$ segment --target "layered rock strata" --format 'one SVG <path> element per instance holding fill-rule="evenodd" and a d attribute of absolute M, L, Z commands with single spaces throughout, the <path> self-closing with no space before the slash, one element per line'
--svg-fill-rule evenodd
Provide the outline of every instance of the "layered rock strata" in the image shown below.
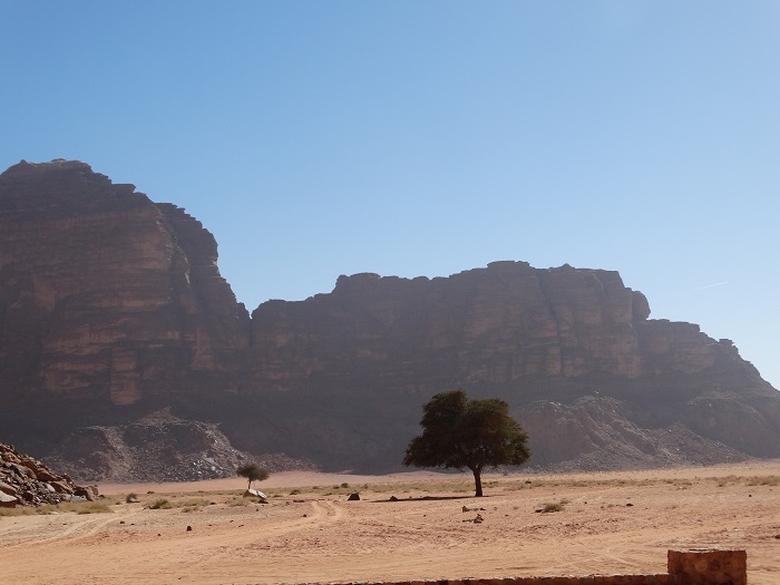
<path fill-rule="evenodd" d="M 86 421 L 101 418 L 121 407 L 170 401 L 170 397 L 198 387 L 198 373 L 233 372 L 240 368 L 247 339 L 248 315 L 217 270 L 217 243 L 198 221 L 172 205 L 156 205 L 131 185 L 114 184 L 81 162 L 55 161 L 44 164 L 19 163 L 0 176 L 0 408 L 33 412 L 44 404 L 85 404 L 78 415 Z"/>
<path fill-rule="evenodd" d="M 313 444 L 362 443 L 364 453 L 352 452 L 354 464 L 361 467 L 404 451 L 404 441 L 415 434 L 420 405 L 434 392 L 461 387 L 478 396 L 498 396 L 507 400 L 528 430 L 535 455 L 530 463 L 568 469 L 589 469 L 733 461 L 749 456 L 773 457 L 780 453 L 780 395 L 742 358 L 730 340 L 713 340 L 693 324 L 649 319 L 649 304 L 644 295 L 625 286 L 617 272 L 571 268 L 536 269 L 523 262 L 499 262 L 444 278 L 405 279 L 367 274 L 340 277 L 333 292 L 298 302 L 271 301 L 260 306 L 252 315 L 251 363 L 258 388 L 307 397 L 298 414 L 311 424 L 296 428 L 296 435 L 307 434 Z M 265 434 L 262 441 L 273 443 L 273 435 Z M 368 425 L 358 413 L 369 413 Z"/>
<path fill-rule="evenodd" d="M 230 452 L 277 458 L 282 466 L 316 464 L 327 470 L 397 471 L 406 442 L 417 433 L 421 407 L 435 392 L 463 387 L 473 397 L 495 396 L 506 399 L 531 436 L 532 466 L 572 470 L 705 463 L 780 456 L 780 396 L 740 354 L 729 340 L 713 340 L 693 324 L 651 319 L 646 296 L 625 286 L 618 272 L 570 267 L 539 269 L 522 262 L 500 262 L 444 278 L 402 278 L 365 274 L 339 277 L 334 290 L 300 302 L 268 301 L 249 316 L 217 269 L 217 243 L 201 223 L 173 204 L 155 203 L 129 185 L 118 185 L 79 162 L 58 160 L 43 164 L 20 163 L 0 175 L 0 436 L 84 476 L 164 478 L 169 470 L 191 468 L 207 475 L 214 469 L 228 470 L 235 462 Z M 212 453 L 211 440 L 221 446 L 216 460 Z"/>

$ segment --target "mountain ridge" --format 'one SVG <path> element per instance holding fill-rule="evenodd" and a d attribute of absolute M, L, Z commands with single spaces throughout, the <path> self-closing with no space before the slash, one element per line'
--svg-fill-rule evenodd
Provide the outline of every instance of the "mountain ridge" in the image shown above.
<path fill-rule="evenodd" d="M 397 471 L 405 443 L 417 433 L 420 407 L 434 392 L 462 388 L 473 395 L 505 398 L 529 433 L 534 456 L 529 465 L 551 469 L 606 468 L 726 462 L 745 457 L 780 457 L 780 395 L 727 339 L 713 340 L 694 324 L 651 319 L 646 295 L 625 286 L 618 271 L 562 267 L 541 269 L 524 262 L 501 261 L 446 277 L 403 278 L 366 273 L 339 277 L 333 290 L 301 301 L 267 300 L 249 314 L 218 270 L 217 241 L 197 220 L 172 203 L 156 203 L 130 185 L 116 185 L 81 162 L 59 160 L 41 164 L 19 163 L 0 175 L 0 429 L 0 441 L 13 442 L 39 457 L 52 456 L 76 477 L 80 474 L 63 446 L 75 437 L 98 436 L 84 429 L 100 428 L 121 442 L 134 424 L 164 410 L 183 423 L 216 425 L 236 451 L 326 470 Z M 95 470 L 84 464 L 82 476 L 94 478 Z M 105 437 L 92 447 L 107 450 Z"/>

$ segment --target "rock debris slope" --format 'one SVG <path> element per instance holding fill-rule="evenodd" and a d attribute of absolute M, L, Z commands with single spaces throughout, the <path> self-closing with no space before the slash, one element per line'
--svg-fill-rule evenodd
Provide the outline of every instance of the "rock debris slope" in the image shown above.
<path fill-rule="evenodd" d="M 93 486 L 84 487 L 75 484 L 69 476 L 57 474 L 40 461 L 19 452 L 12 446 L 0 443 L 0 507 L 38 506 L 44 504 L 54 504 L 71 501 L 94 501 L 98 496 L 98 490 Z"/>
<path fill-rule="evenodd" d="M 78 475 L 120 477 L 145 467 L 152 476 L 181 475 L 184 469 L 227 469 L 233 462 L 220 436 L 241 456 L 265 456 L 278 467 L 317 466 L 330 470 L 383 471 L 397 470 L 404 446 L 417 431 L 421 406 L 434 392 L 461 387 L 474 396 L 504 397 L 529 431 L 534 455 L 530 465 L 561 469 L 610 468 L 717 462 L 780 455 L 780 396 L 728 340 L 713 340 L 693 324 L 649 319 L 650 307 L 644 295 L 625 286 L 617 272 L 569 267 L 536 269 L 523 262 L 500 262 L 444 278 L 407 279 L 366 274 L 339 277 L 334 290 L 300 302 L 268 301 L 249 315 L 217 270 L 217 243 L 201 223 L 173 204 L 155 203 L 129 185 L 117 185 L 82 162 L 58 160 L 42 164 L 20 163 L 0 175 L 0 440 L 12 440 L 38 455 L 56 458 Z M 168 466 L 137 465 L 154 444 L 182 445 L 176 434 L 189 423 L 198 437 L 210 437 L 196 455 L 171 458 Z M 156 432 L 132 434 L 142 420 Z"/>

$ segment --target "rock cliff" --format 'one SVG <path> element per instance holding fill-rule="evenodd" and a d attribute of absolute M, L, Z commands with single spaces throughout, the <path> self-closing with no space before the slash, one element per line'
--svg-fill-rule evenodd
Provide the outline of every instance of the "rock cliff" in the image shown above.
<path fill-rule="evenodd" d="M 262 304 L 252 315 L 251 363 L 258 387 L 307 397 L 299 412 L 309 420 L 295 434 L 312 436 L 307 442 L 332 446 L 340 442 L 362 445 L 350 454 L 352 464 L 363 469 L 403 451 L 404 440 L 415 433 L 420 405 L 434 392 L 460 387 L 477 396 L 496 396 L 506 399 L 529 433 L 534 456 L 530 464 L 561 468 L 606 468 L 728 461 L 750 456 L 774 457 L 780 454 L 780 396 L 739 353 L 729 340 L 713 340 L 692 324 L 649 319 L 650 308 L 644 295 L 625 286 L 617 272 L 574 268 L 535 269 L 523 262 L 499 262 L 444 278 L 405 279 L 367 274 L 339 278 L 334 291 L 299 302 L 274 301 Z M 348 403 L 353 405 L 354 418 L 350 423 Z M 364 427 L 361 412 L 371 413 Z M 262 441 L 273 444 L 270 434 Z"/>
<path fill-rule="evenodd" d="M 260 456 L 272 454 L 282 467 L 315 464 L 330 470 L 388 471 L 398 469 L 404 446 L 417 432 L 421 406 L 434 392 L 461 387 L 474 397 L 497 396 L 507 400 L 528 431 L 534 453 L 530 465 L 564 469 L 708 463 L 780 455 L 780 396 L 727 340 L 713 340 L 693 324 L 651 319 L 646 296 L 625 286 L 617 272 L 570 267 L 539 269 L 522 262 L 500 262 L 444 278 L 407 279 L 366 274 L 339 277 L 334 290 L 300 302 L 268 301 L 249 316 L 217 269 L 217 242 L 198 221 L 173 204 L 154 203 L 131 185 L 116 185 L 84 163 L 58 160 L 43 164 L 20 163 L 0 175 L 0 440 L 11 441 L 84 477 L 130 477 L 148 470 L 143 479 L 163 478 L 166 466 L 155 467 L 143 453 L 159 453 L 165 444 L 178 452 L 167 467 L 210 469 L 214 457 L 230 468 L 233 447 Z M 187 451 L 180 440 L 183 433 L 201 447 Z M 160 411 L 177 422 L 160 422 Z"/>
<path fill-rule="evenodd" d="M 171 396 L 192 391 L 202 383 L 201 374 L 239 371 L 246 343 L 249 317 L 217 270 L 217 243 L 198 221 L 172 205 L 156 205 L 131 185 L 116 185 L 81 162 L 57 161 L 44 164 L 19 163 L 0 176 L 0 409 L 17 411 L 24 424 L 34 424 L 47 403 L 56 405 L 47 424 L 60 426 L 63 404 L 84 422 L 100 421 L 124 407 L 151 405 L 169 401 Z"/>

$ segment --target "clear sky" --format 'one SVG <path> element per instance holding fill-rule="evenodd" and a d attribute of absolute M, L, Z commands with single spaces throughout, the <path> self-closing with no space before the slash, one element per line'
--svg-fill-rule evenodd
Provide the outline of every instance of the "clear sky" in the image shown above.
<path fill-rule="evenodd" d="M 203 222 L 219 241 L 219 268 L 250 311 L 269 297 L 296 301 L 333 288 L 338 275 L 365 272 L 404 276 L 444 276 L 499 260 L 524 260 L 539 268 L 562 265 L 619 270 L 627 285 L 648 295 L 653 317 L 694 322 L 714 338 L 728 337 L 780 389 L 780 273 L 780 3 L 776 1 L 457 1 L 90 1 L 0 0 L 0 166 L 62 158 L 83 160 L 115 182 L 130 182 L 155 201 L 176 203 Z"/>

